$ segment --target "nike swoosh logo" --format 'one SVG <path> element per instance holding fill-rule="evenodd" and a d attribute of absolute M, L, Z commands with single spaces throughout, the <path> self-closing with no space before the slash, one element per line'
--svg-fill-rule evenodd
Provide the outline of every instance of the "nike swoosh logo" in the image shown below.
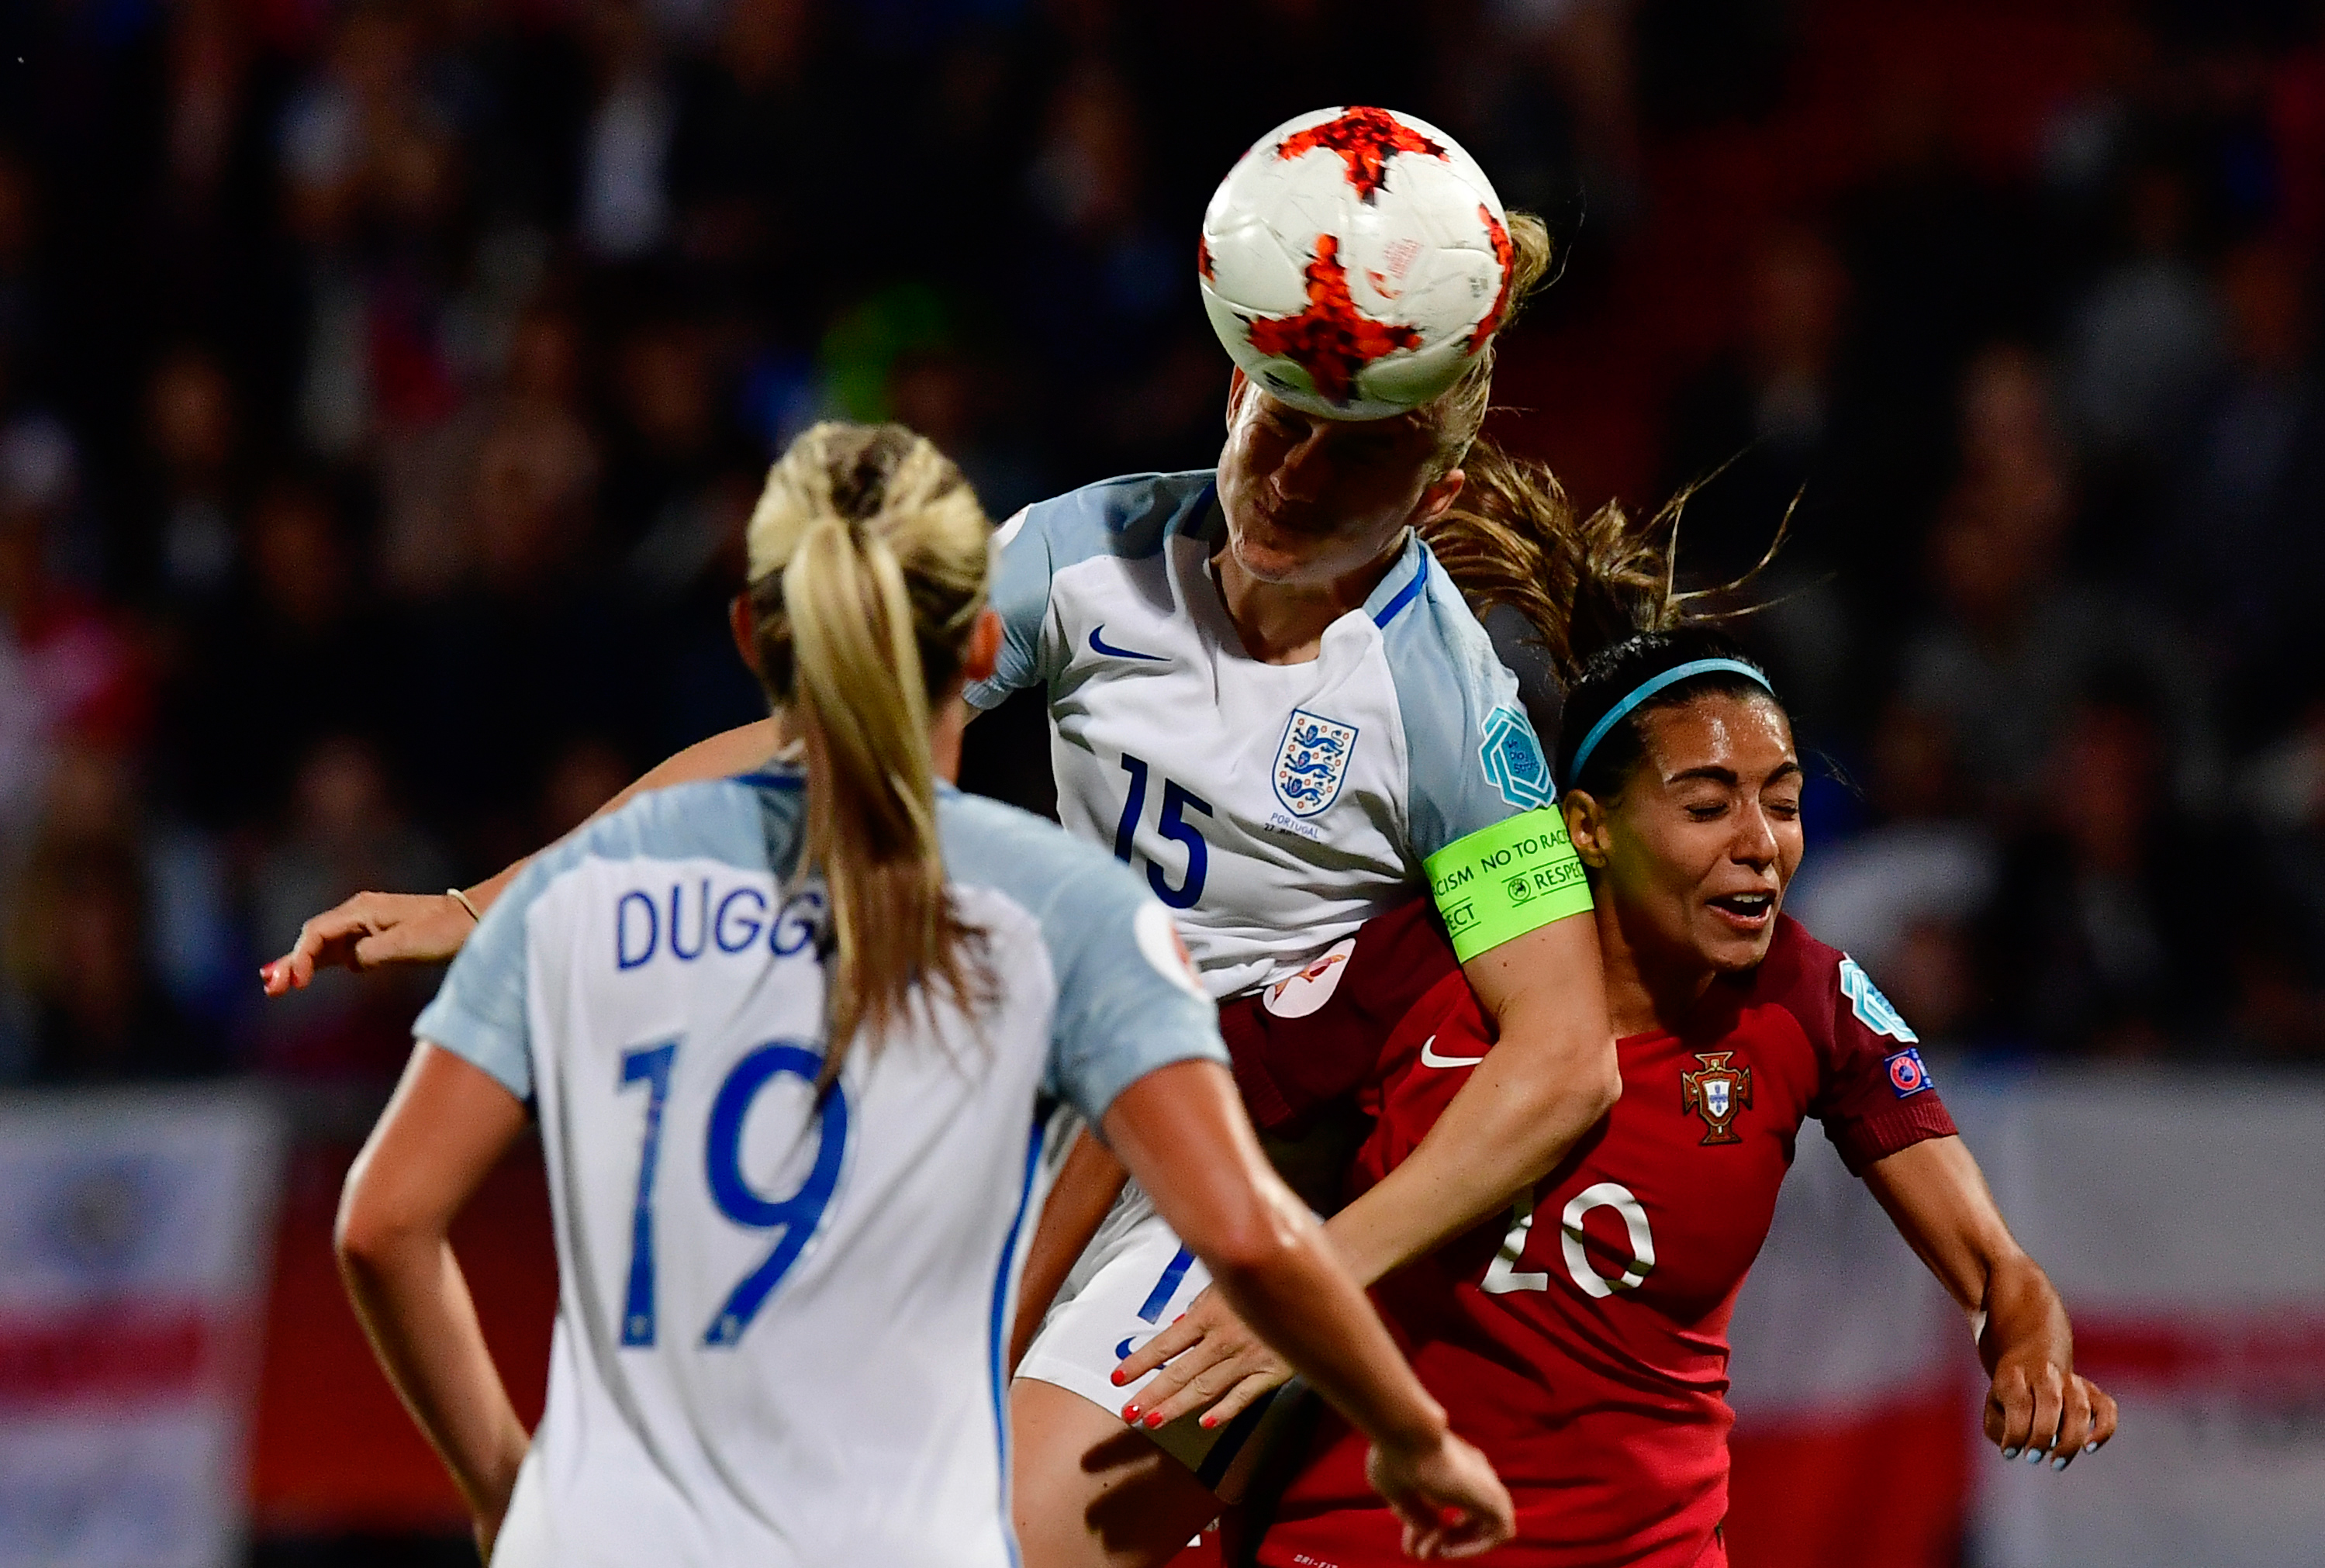
<path fill-rule="evenodd" d="M 1421 1053 L 1421 1062 L 1427 1066 L 1443 1068 L 1474 1065 L 1485 1060 L 1484 1055 L 1468 1056 L 1449 1056 L 1438 1053 L 1433 1049 L 1435 1037 L 1433 1034 L 1424 1044 Z"/>
<path fill-rule="evenodd" d="M 1093 651 L 1102 655 L 1154 662 L 1167 662 L 1166 656 L 1135 651 L 1108 645 L 1102 640 L 1104 622 L 1091 631 L 1088 644 Z"/>

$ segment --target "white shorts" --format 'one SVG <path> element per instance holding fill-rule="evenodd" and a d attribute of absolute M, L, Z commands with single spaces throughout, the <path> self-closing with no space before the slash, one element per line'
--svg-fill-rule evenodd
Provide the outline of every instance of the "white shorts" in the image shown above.
<path fill-rule="evenodd" d="M 1135 1181 L 1129 1183 L 1061 1289 L 1015 1375 L 1064 1387 L 1116 1415 L 1157 1374 L 1118 1386 L 1110 1379 L 1118 1363 L 1175 1320 L 1211 1282 L 1207 1267 L 1184 1247 Z M 1200 1409 L 1146 1434 L 1216 1490 L 1274 1399 L 1271 1393 L 1230 1423 L 1209 1429 L 1200 1425 Z"/>

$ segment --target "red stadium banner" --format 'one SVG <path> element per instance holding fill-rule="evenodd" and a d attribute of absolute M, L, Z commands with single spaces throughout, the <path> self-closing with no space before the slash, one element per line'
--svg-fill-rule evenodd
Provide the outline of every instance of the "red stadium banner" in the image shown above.
<path fill-rule="evenodd" d="M 2123 1433 L 2107 1450 L 2061 1474 L 2001 1460 L 1977 1433 L 1979 1378 L 1967 1326 L 1820 1138 L 1805 1137 L 1767 1245 L 1737 1304 L 1732 1372 L 1737 1413 L 1728 1536 L 1735 1568 L 2039 1568 L 2101 1561 L 2116 1568 L 2274 1568 L 2325 1562 L 2325 1080 L 2313 1075 L 2224 1079 L 2184 1073 L 1967 1073 L 1939 1067 L 1938 1081 L 2020 1239 L 2053 1276 L 2075 1319 L 2079 1367 L 2119 1399 Z"/>
<path fill-rule="evenodd" d="M 2114 1072 L 1976 1082 L 1973 1093 L 1950 1095 L 2019 1238 L 2049 1271 L 2074 1314 L 2080 1366 L 2119 1399 L 2123 1433 L 2096 1461 L 2056 1477 L 1985 1458 L 1973 1513 L 1981 1568 L 2035 1568 L 2067 1561 L 2162 1568 L 2274 1568 L 2325 1563 L 2325 1081 L 2315 1076 Z"/>
<path fill-rule="evenodd" d="M 229 1095 L 128 1094 L 18 1097 L 0 1100 L 0 1568 L 219 1568 L 241 1561 L 246 1526 L 245 1453 L 279 1181 L 282 1139 L 276 1120 L 260 1101 Z"/>

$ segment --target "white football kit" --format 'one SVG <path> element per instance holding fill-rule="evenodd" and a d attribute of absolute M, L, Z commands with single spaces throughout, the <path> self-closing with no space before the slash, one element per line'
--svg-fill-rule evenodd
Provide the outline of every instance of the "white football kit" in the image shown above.
<path fill-rule="evenodd" d="M 1550 774 L 1509 673 L 1442 568 L 1416 534 L 1365 604 L 1328 627 L 1314 662 L 1276 666 L 1250 657 L 1231 624 L 1209 565 L 1225 530 L 1210 470 L 1111 479 L 1029 507 L 1004 528 L 993 595 L 1006 631 L 999 668 L 968 700 L 990 709 L 1018 687 L 1047 687 L 1061 819 L 1069 830 L 1142 869 L 1155 894 L 1172 908 L 1208 989 L 1223 998 L 1292 975 L 1365 922 L 1422 891 L 1424 858 L 1457 840 L 1553 801 Z"/>
<path fill-rule="evenodd" d="M 1422 893 L 1425 858 L 1452 842 L 1554 801 L 1551 775 L 1510 674 L 1441 566 L 1416 534 L 1364 605 L 1328 627 L 1314 662 L 1274 666 L 1250 657 L 1227 616 L 1209 564 L 1225 534 L 1211 470 L 1117 478 L 1027 508 L 1003 529 L 993 596 L 1006 632 L 995 678 L 968 691 L 972 704 L 990 709 L 1015 688 L 1046 687 L 1061 821 L 1139 870 L 1176 917 L 1209 993 L 1223 999 L 1289 979 L 1371 918 Z M 1133 1184 L 1077 1266 L 1019 1371 L 1116 1409 L 1145 1385 L 1112 1386 L 1115 1364 L 1181 1313 L 1209 1279 Z M 1189 1416 L 1157 1439 L 1214 1484 L 1247 1426 L 1204 1433 Z"/>
<path fill-rule="evenodd" d="M 1016 1560 L 1005 1505 L 1005 1350 L 1023 1243 L 1039 1210 L 1049 1105 L 1061 1099 L 1094 1122 L 1131 1081 L 1173 1061 L 1225 1059 L 1212 1007 L 1183 961 L 1165 912 L 1123 867 L 1022 812 L 943 790 L 938 812 L 948 878 L 961 915 L 984 932 L 996 1001 L 975 1019 L 935 1002 L 874 1049 L 860 1041 L 820 1102 L 813 1089 L 824 1056 L 823 895 L 812 884 L 785 892 L 804 830 L 801 775 L 778 769 L 649 794 L 542 854 L 487 914 L 413 1030 L 470 1061 L 537 1108 L 553 1207 L 560 1286 L 547 1401 L 494 1557 L 498 1567 L 842 1564 L 1002 1568 Z"/>

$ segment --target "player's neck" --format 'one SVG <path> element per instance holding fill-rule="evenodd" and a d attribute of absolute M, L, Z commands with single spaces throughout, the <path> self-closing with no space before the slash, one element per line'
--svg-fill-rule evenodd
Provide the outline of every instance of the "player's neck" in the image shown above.
<path fill-rule="evenodd" d="M 1613 899 L 1604 897 L 1596 907 L 1610 1024 L 1616 1037 L 1679 1032 L 1718 976 L 1691 955 L 1675 955 L 1668 961 L 1660 961 L 1653 950 L 1641 948 L 1624 929 Z"/>
<path fill-rule="evenodd" d="M 1340 617 L 1361 607 L 1403 554 L 1406 535 L 1402 532 L 1381 555 L 1359 569 L 1320 585 L 1270 582 L 1253 575 L 1239 563 L 1232 548 L 1222 548 L 1210 561 L 1224 606 L 1246 654 L 1258 662 L 1274 664 L 1311 663 L 1320 655 L 1321 636 Z"/>
<path fill-rule="evenodd" d="M 959 783 L 966 728 L 974 713 L 956 688 L 931 716 L 929 732 L 932 770 L 937 778 L 947 783 Z"/>

